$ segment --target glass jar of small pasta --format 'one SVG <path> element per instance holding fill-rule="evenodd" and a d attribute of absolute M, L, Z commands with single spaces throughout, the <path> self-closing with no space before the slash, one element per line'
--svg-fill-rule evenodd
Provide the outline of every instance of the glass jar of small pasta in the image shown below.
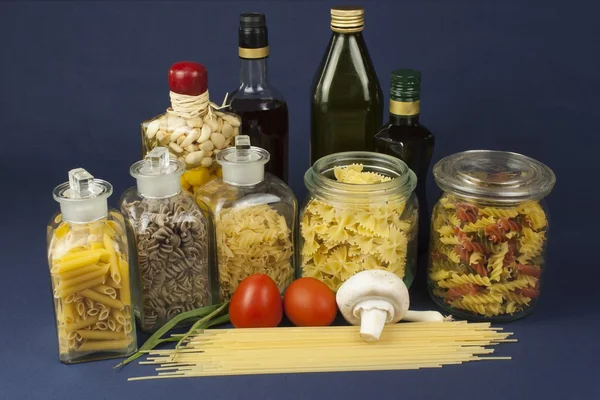
<path fill-rule="evenodd" d="M 454 154 L 439 161 L 434 167 L 433 174 L 443 193 L 433 210 L 428 281 L 429 292 L 434 301 L 444 310 L 460 318 L 483 321 L 511 321 L 527 315 L 533 310 L 540 293 L 540 280 L 545 267 L 544 251 L 546 247 L 548 228 L 547 213 L 541 200 L 553 190 L 556 175 L 547 166 L 531 158 L 515 153 L 496 151 L 475 150 Z"/>
<path fill-rule="evenodd" d="M 417 257 L 418 203 L 414 191 L 417 180 L 415 175 L 403 161 L 391 156 L 369 152 L 343 152 L 320 158 L 305 174 L 305 184 L 309 192 L 307 202 L 300 214 L 301 249 L 299 275 L 317 278 L 334 291 L 351 276 L 360 271 L 374 269 L 384 269 L 394 273 L 403 279 L 408 287 L 414 279 Z"/>
<path fill-rule="evenodd" d="M 69 171 L 69 182 L 57 186 L 53 193 L 55 200 L 60 203 L 60 211 L 52 217 L 47 230 L 48 253 L 58 337 L 60 361 L 68 364 L 101 359 L 128 356 L 137 350 L 135 327 L 133 320 L 127 238 L 123 217 L 118 211 L 108 209 L 107 199 L 112 193 L 112 187 L 108 182 L 96 179 L 84 169 L 79 168 Z"/>
<path fill-rule="evenodd" d="M 121 210 L 126 219 L 132 243 L 132 261 L 133 269 L 136 273 L 136 312 L 139 318 L 141 330 L 148 333 L 156 331 L 166 322 L 181 313 L 212 304 L 216 293 L 216 274 L 210 269 L 214 267 L 214 235 L 211 230 L 210 216 L 201 209 L 190 194 L 181 188 L 179 180 L 185 169 L 185 165 L 181 161 L 170 158 L 168 150 L 164 147 L 156 147 L 146 155 L 145 159 L 137 162 L 131 166 L 130 172 L 137 182 L 137 186 L 131 188 L 124 193 L 121 200 Z"/>
<path fill-rule="evenodd" d="M 282 180 L 263 170 L 270 156 L 266 150 L 250 145 L 250 138 L 246 135 L 240 135 L 235 138 L 235 147 L 223 150 L 217 154 L 217 160 L 222 167 L 223 177 L 212 181 L 201 187 L 196 193 L 196 199 L 199 203 L 208 205 L 214 217 L 216 236 L 220 298 L 222 302 L 230 299 L 240 281 L 250 275 L 259 273 L 266 274 L 274 280 L 282 293 L 294 278 L 294 240 L 296 227 L 297 201 L 292 191 Z"/>

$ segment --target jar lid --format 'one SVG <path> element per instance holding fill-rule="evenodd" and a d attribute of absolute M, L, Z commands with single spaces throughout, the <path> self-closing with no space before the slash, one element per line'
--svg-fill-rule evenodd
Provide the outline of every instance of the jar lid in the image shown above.
<path fill-rule="evenodd" d="M 172 196 L 177 194 L 181 191 L 180 180 L 180 176 L 185 172 L 185 165 L 182 161 L 172 158 L 166 147 L 156 147 L 149 152 L 144 159 L 133 164 L 130 168 L 130 173 L 136 180 L 139 193 L 143 196 L 149 198 L 163 198 Z"/>
<path fill-rule="evenodd" d="M 69 181 L 57 186 L 53 191 L 53 196 L 56 201 L 60 203 L 62 219 L 66 221 L 82 223 L 94 221 L 107 215 L 107 199 L 112 193 L 113 189 L 111 184 L 103 180 L 94 178 L 89 172 L 82 168 L 77 168 L 69 171 Z"/>
<path fill-rule="evenodd" d="M 264 165 L 269 161 L 270 157 L 269 152 L 259 147 L 251 146 L 249 135 L 238 135 L 235 139 L 235 147 L 231 147 L 220 151 L 217 155 L 217 162 L 222 166 L 223 182 L 237 186 L 250 186 L 258 184 L 264 180 Z"/>
<path fill-rule="evenodd" d="M 552 170 L 544 164 L 532 158 L 516 153 L 500 151 L 478 150 L 473 150 L 453 154 L 444 158 L 434 165 L 433 174 L 438 185 L 443 191 L 469 198 L 509 203 L 531 200 L 540 200 L 550 193 L 555 184 L 556 178 Z"/>

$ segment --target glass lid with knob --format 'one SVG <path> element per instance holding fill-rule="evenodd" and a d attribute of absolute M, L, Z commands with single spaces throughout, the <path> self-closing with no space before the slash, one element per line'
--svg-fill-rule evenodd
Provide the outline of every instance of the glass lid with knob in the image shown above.
<path fill-rule="evenodd" d="M 502 203 L 511 203 L 532 200 L 540 200 L 550 193 L 555 184 L 556 178 L 552 170 L 544 164 L 532 158 L 516 153 L 499 151 L 479 150 L 473 150 L 453 154 L 440 160 L 433 168 L 433 174 L 438 185 L 443 191 L 465 198 Z"/>
<path fill-rule="evenodd" d="M 108 212 L 107 198 L 112 194 L 113 189 L 111 184 L 103 180 L 94 178 L 89 172 L 82 168 L 77 168 L 69 171 L 69 181 L 62 184 L 56 187 L 53 192 L 53 196 L 56 201 L 60 203 L 60 207 L 63 220 L 71 222 L 80 222 L 78 223 L 90 222 L 105 217 Z"/>

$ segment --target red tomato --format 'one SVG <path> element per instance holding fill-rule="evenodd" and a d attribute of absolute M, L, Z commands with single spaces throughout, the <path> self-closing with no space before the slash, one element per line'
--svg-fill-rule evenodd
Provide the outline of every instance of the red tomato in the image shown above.
<path fill-rule="evenodd" d="M 245 328 L 276 327 L 280 322 L 283 315 L 281 295 L 276 284 L 269 276 L 262 274 L 254 274 L 242 280 L 232 296 L 229 308 L 230 322 L 237 328 Z"/>
<path fill-rule="evenodd" d="M 205 67 L 201 64 L 194 62 L 186 61 L 182 61 L 174 64 L 170 67 L 168 76 L 169 88 L 173 92 L 185 95 L 197 96 L 207 91 L 207 72 Z"/>
<path fill-rule="evenodd" d="M 294 325 L 299 326 L 329 326 L 334 320 L 337 313 L 337 307 L 335 295 L 324 283 L 314 278 L 306 277 L 292 282 L 285 292 L 284 297 L 284 306 L 285 314 Z"/>

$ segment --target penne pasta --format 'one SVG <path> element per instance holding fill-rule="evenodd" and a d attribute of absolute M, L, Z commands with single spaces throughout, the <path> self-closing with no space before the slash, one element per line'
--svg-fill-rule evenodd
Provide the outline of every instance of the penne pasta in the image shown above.
<path fill-rule="evenodd" d="M 80 283 L 94 279 L 103 276 L 107 274 L 108 270 L 107 268 L 99 268 L 91 272 L 81 275 L 75 277 L 71 279 L 61 281 L 58 285 L 59 290 L 68 288 L 69 287 L 74 286 Z"/>
<path fill-rule="evenodd" d="M 120 297 L 122 302 L 127 305 L 131 305 L 130 285 L 129 274 L 129 265 L 127 261 L 123 258 L 119 258 L 119 264 L 121 275 L 121 279 L 122 287 L 120 293 Z"/>
<path fill-rule="evenodd" d="M 108 330 L 108 326 L 106 322 L 104 321 L 100 321 L 95 324 L 96 329 L 103 331 Z"/>
<path fill-rule="evenodd" d="M 119 339 L 126 339 L 125 333 L 123 332 L 102 331 L 80 330 L 76 332 L 84 339 L 110 340 Z"/>
<path fill-rule="evenodd" d="M 54 275 L 54 277 L 58 283 L 62 280 L 67 280 L 91 272 L 96 271 L 101 267 L 97 264 L 90 264 L 90 265 L 80 268 L 62 273 L 58 273 Z"/>
<path fill-rule="evenodd" d="M 120 283 L 121 279 L 118 262 L 117 256 L 115 250 L 112 239 L 106 234 L 104 234 L 104 245 L 109 254 L 110 274 L 111 277 L 115 282 Z"/>
<path fill-rule="evenodd" d="M 111 277 L 109 277 L 106 282 L 105 284 L 112 287 L 116 289 L 121 289 L 121 284 L 114 281 L 113 281 Z"/>
<path fill-rule="evenodd" d="M 112 298 L 112 299 L 116 299 L 116 290 L 112 287 L 109 286 L 105 284 L 101 285 L 99 285 L 91 289 L 97 292 L 108 296 Z"/>
<path fill-rule="evenodd" d="M 117 309 L 113 309 L 112 314 L 113 317 L 117 323 L 121 325 L 125 325 L 127 321 L 122 311 Z"/>
<path fill-rule="evenodd" d="M 73 294 L 101 284 L 106 280 L 105 276 L 101 276 L 96 278 L 61 290 L 60 289 L 55 292 L 55 297 L 65 298 L 71 294 Z"/>
<path fill-rule="evenodd" d="M 101 249 L 89 250 L 79 252 L 75 254 L 76 257 L 65 260 L 66 255 L 57 261 L 51 270 L 52 273 L 59 273 L 72 270 L 86 266 L 90 264 L 94 264 L 101 260 L 105 262 L 109 260 L 110 253 L 107 250 Z"/>
<path fill-rule="evenodd" d="M 108 309 L 104 309 L 100 311 L 99 316 L 99 320 L 102 321 L 107 320 L 110 315 L 110 311 Z"/>
<path fill-rule="evenodd" d="M 77 303 L 76 304 L 76 310 L 78 315 L 83 316 L 86 312 L 86 308 L 84 304 L 80 302 L 79 302 Z M 90 315 L 92 315 L 91 313 Z"/>
<path fill-rule="evenodd" d="M 101 242 L 93 242 L 95 243 L 91 243 L 91 249 L 103 249 L 104 247 L 103 243 Z"/>
<path fill-rule="evenodd" d="M 88 351 L 117 350 L 125 348 L 131 344 L 131 339 L 122 339 L 120 340 L 109 340 L 91 341 L 87 341 L 82 344 L 79 348 L 80 351 Z"/>
<path fill-rule="evenodd" d="M 123 308 L 123 304 L 120 300 L 111 298 L 107 296 L 94 291 L 88 288 L 80 291 L 80 294 L 85 297 L 106 305 L 112 308 L 116 308 L 118 309 Z"/>
<path fill-rule="evenodd" d="M 75 321 L 74 313 L 73 308 L 73 304 L 71 303 L 63 303 L 62 306 L 62 310 L 64 321 L 66 324 L 71 323 Z"/>
<path fill-rule="evenodd" d="M 115 331 L 117 325 L 114 319 L 110 318 L 109 318 L 107 322 L 108 327 L 111 331 Z"/>
<path fill-rule="evenodd" d="M 90 316 L 95 316 L 99 314 L 100 312 L 100 310 L 96 308 L 92 308 L 88 310 L 87 313 Z M 100 316 L 99 317 L 100 319 Z"/>
<path fill-rule="evenodd" d="M 91 325 L 95 324 L 98 322 L 98 318 L 99 317 L 95 316 L 87 319 L 88 320 L 83 320 L 78 322 L 67 324 L 65 325 L 65 329 L 70 332 L 79 330 Z"/>

